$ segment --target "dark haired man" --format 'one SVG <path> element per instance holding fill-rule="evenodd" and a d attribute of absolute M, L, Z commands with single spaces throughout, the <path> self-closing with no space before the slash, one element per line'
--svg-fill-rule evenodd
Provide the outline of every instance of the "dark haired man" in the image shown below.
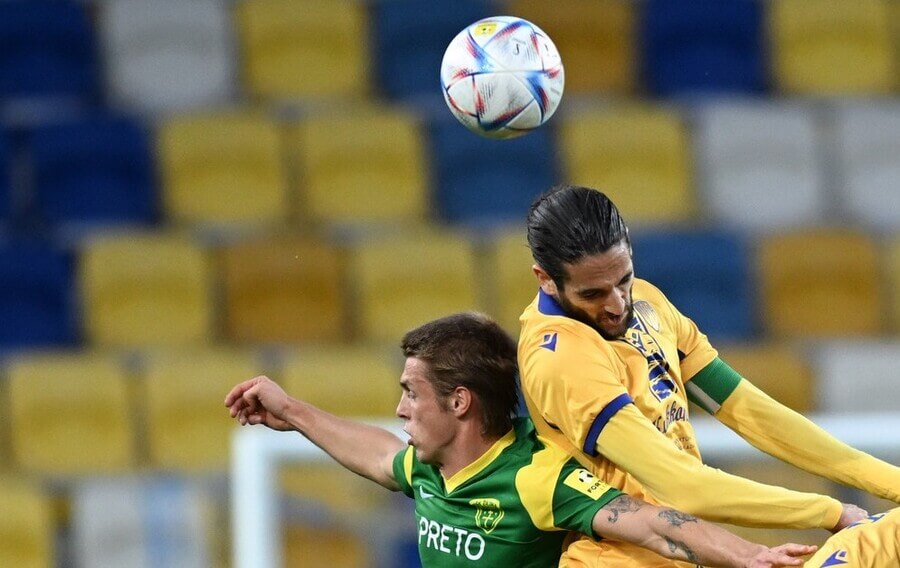
<path fill-rule="evenodd" d="M 538 433 L 563 447 L 601 480 L 641 499 L 671 506 L 710 520 L 749 526 L 840 529 L 867 516 L 865 511 L 824 496 L 796 492 L 745 480 L 703 465 L 688 413 L 690 399 L 759 449 L 807 471 L 896 502 L 900 501 L 900 470 L 841 443 L 798 414 L 775 402 L 728 366 L 692 321 L 680 313 L 653 284 L 636 278 L 627 227 L 614 204 L 601 192 L 584 187 L 558 186 L 537 199 L 528 214 L 527 235 L 540 288 L 536 300 L 524 311 L 518 352 L 523 392 Z M 566 560 L 609 566 L 671 566 L 675 564 L 631 545 L 582 539 L 568 547 Z"/>
<path fill-rule="evenodd" d="M 276 430 L 297 430 L 345 467 L 389 489 L 398 490 L 415 499 L 421 561 L 424 566 L 556 567 L 568 531 L 631 542 L 670 557 L 713 566 L 756 567 L 799 565 L 803 562 L 794 556 L 811 553 L 815 548 L 791 544 L 772 549 L 749 543 L 717 527 L 671 509 L 657 507 L 635 500 L 603 483 L 558 448 L 537 437 L 529 419 L 511 419 L 516 403 L 516 344 L 495 322 L 479 314 L 459 314 L 436 320 L 409 332 L 401 342 L 406 361 L 400 382 L 403 392 L 397 411 L 410 437 L 408 445 L 387 431 L 334 416 L 288 396 L 274 382 L 262 376 L 240 384 L 229 393 L 224 402 L 241 424 L 263 424 Z"/>

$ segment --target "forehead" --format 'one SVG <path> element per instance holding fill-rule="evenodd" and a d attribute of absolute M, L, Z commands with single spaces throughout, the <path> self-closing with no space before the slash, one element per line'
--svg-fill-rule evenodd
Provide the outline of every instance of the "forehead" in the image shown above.
<path fill-rule="evenodd" d="M 411 388 L 417 388 L 430 387 L 429 375 L 430 369 L 426 362 L 415 357 L 407 357 L 401 377 L 401 383 Z"/>
<path fill-rule="evenodd" d="M 591 288 L 604 288 L 616 286 L 621 280 L 633 270 L 630 247 L 624 240 L 604 252 L 591 255 L 586 255 L 573 263 L 564 264 L 568 278 L 565 286 L 576 290 Z"/>

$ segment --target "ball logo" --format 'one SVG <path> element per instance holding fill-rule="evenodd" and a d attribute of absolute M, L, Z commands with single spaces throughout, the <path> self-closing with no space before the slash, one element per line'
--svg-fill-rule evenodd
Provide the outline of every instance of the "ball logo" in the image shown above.
<path fill-rule="evenodd" d="M 485 534 L 490 534 L 498 525 L 504 516 L 504 512 L 500 504 L 499 500 L 491 498 L 472 499 L 469 503 L 476 507 L 475 522 L 477 527 L 482 530 Z"/>
<path fill-rule="evenodd" d="M 497 26 L 497 22 L 483 22 L 475 26 L 472 32 L 474 36 L 489 36 L 493 34 L 496 30 Z"/>

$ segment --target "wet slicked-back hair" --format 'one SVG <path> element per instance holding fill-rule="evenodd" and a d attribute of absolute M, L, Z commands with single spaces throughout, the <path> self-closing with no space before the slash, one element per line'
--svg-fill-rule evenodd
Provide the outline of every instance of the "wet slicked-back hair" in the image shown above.
<path fill-rule="evenodd" d="M 558 288 L 562 291 L 567 276 L 563 265 L 574 263 L 586 256 L 605 252 L 623 240 L 630 242 L 626 225 L 614 203 L 602 192 L 581 186 L 557 185 L 537 198 L 530 209 L 527 221 L 527 240 L 535 262 L 551 277 Z"/>
<path fill-rule="evenodd" d="M 415 357 L 427 363 L 430 371 L 428 378 L 442 403 L 458 387 L 465 387 L 477 396 L 481 404 L 483 431 L 484 436 L 501 437 L 513 427 L 511 420 L 518 401 L 516 386 L 517 362 L 517 349 L 515 341 L 495 322 L 485 315 L 475 312 L 456 314 L 432 321 L 408 332 L 402 339 L 401 346 L 405 357 Z"/>

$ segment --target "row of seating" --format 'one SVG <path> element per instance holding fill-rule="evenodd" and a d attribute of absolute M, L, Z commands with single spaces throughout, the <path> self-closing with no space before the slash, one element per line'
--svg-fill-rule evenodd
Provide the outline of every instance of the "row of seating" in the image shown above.
<path fill-rule="evenodd" d="M 414 0 L 369 3 L 280 0 L 245 0 L 233 3 L 217 0 L 161 0 L 150 5 L 139 0 L 96 3 L 96 24 L 84 3 L 16 0 L 0 4 L 0 43 L 9 46 L 0 69 L 0 98 L 64 94 L 95 101 L 100 95 L 99 76 L 105 74 L 112 104 L 146 112 L 213 104 L 233 99 L 239 91 L 264 99 L 385 96 L 404 99 L 434 92 L 442 52 L 458 30 L 483 17 L 505 13 L 526 17 L 545 29 L 557 43 L 566 66 L 569 92 L 631 93 L 641 87 L 664 96 L 700 92 L 763 92 L 772 86 L 784 93 L 821 94 L 885 94 L 896 88 L 896 24 L 900 11 L 893 0 L 868 0 L 849 3 L 842 0 L 742 0 L 738 2 L 694 1 L 565 0 L 552 6 L 540 0 L 514 0 L 496 3 L 483 0 L 458 0 L 438 10 L 421 11 Z M 244 88 L 235 85 L 238 75 Z"/>
<path fill-rule="evenodd" d="M 0 345 L 6 348 L 83 343 L 95 346 L 131 347 L 221 342 L 243 344 L 289 344 L 360 339 L 393 343 L 407 330 L 431 318 L 462 310 L 481 309 L 493 314 L 510 332 L 517 333 L 519 314 L 535 295 L 536 282 L 529 268 L 533 262 L 524 241 L 524 230 L 516 228 L 487 239 L 471 239 L 459 232 L 430 230 L 382 234 L 343 244 L 299 236 L 279 235 L 208 246 L 181 233 L 151 232 L 93 235 L 73 255 L 46 244 L 13 242 L 0 248 L 0 287 L 4 317 L 0 323 Z M 714 340 L 759 337 L 842 337 L 884 335 L 900 329 L 900 239 L 884 244 L 863 233 L 837 229 L 822 229 L 773 235 L 756 243 L 756 249 L 734 232 L 696 230 L 633 233 L 636 273 L 656 284 Z"/>
<path fill-rule="evenodd" d="M 86 223 L 167 223 L 176 225 L 228 227 L 297 224 L 337 227 L 425 223 L 432 219 L 476 226 L 524 219 L 531 201 L 558 179 L 607 190 L 633 225 L 687 222 L 702 219 L 755 232 L 827 221 L 858 224 L 875 229 L 900 231 L 900 165 L 900 103 L 853 102 L 817 107 L 808 103 L 717 101 L 683 108 L 630 104 L 573 109 L 557 118 L 554 127 L 501 143 L 476 137 L 455 123 L 444 108 L 433 118 L 396 107 L 353 106 L 312 113 L 301 119 L 285 122 L 253 109 L 188 114 L 161 121 L 153 136 L 137 123 L 123 118 L 86 119 L 40 127 L 0 143 L 0 168 L 15 155 L 27 173 L 13 180 L 10 166 L 0 171 L 0 220 L 4 211 L 15 226 L 43 228 Z"/>

